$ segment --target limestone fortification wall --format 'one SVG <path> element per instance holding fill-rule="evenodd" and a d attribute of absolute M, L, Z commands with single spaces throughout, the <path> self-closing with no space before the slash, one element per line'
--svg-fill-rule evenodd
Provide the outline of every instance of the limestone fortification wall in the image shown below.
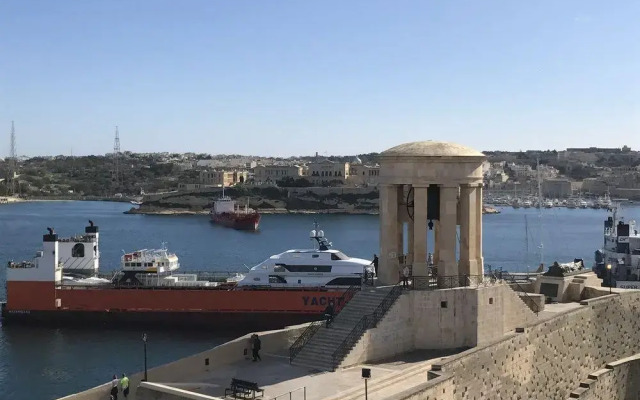
<path fill-rule="evenodd" d="M 234 363 L 245 359 L 245 348 L 250 353 L 249 341 L 251 334 L 247 334 L 206 351 L 171 362 L 148 370 L 148 380 L 155 382 L 180 382 L 194 376 L 199 376 L 220 366 Z M 263 353 L 282 353 L 288 349 L 307 326 L 306 324 L 289 327 L 281 330 L 258 332 L 261 339 Z M 64 397 L 58 400 L 103 400 L 109 398 L 110 382 L 79 393 Z M 130 398 L 135 398 L 136 390 L 143 377 L 143 371 L 129 377 L 131 390 Z"/>
<path fill-rule="evenodd" d="M 587 378 L 581 382 L 579 387 L 572 391 L 569 398 L 575 398 L 585 400 L 635 400 L 640 398 L 640 353 L 608 364 L 602 369 L 589 374 Z"/>
<path fill-rule="evenodd" d="M 412 291 L 402 294 L 376 328 L 368 330 L 341 364 L 344 367 L 383 359 L 418 349 L 449 349 L 468 348 L 497 339 L 516 328 L 536 321 L 537 317 L 510 287 L 504 284 L 497 284 L 471 288 L 431 291 Z"/>
<path fill-rule="evenodd" d="M 432 376 L 440 377 L 425 384 L 414 393 L 397 399 L 433 400 L 450 398 L 475 400 L 486 399 L 565 399 L 590 372 L 599 370 L 612 361 L 633 355 L 640 351 L 640 291 L 626 291 L 621 293 L 583 301 L 580 308 L 562 313 L 557 316 L 539 323 L 523 327 L 522 332 L 510 334 L 504 338 L 466 351 L 433 366 Z M 602 389 L 595 388 L 593 399 L 616 399 L 610 387 L 608 397 L 597 397 L 599 393 L 606 393 L 607 380 L 602 380 Z M 443 393 L 442 381 L 450 379 L 455 392 L 450 395 Z M 612 384 L 620 384 L 624 379 L 613 374 L 609 379 Z"/>

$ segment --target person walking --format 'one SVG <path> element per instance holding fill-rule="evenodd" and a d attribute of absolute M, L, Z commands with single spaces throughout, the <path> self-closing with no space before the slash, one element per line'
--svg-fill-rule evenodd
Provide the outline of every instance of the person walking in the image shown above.
<path fill-rule="evenodd" d="M 120 380 L 120 384 L 124 398 L 127 399 L 129 392 L 129 378 L 123 372 L 122 377 Z"/>
<path fill-rule="evenodd" d="M 117 400 L 118 394 L 118 387 L 119 381 L 117 377 L 118 376 L 114 374 L 111 383 L 112 386 L 111 387 L 110 396 L 111 400 Z"/>
<path fill-rule="evenodd" d="M 402 271 L 402 274 L 403 288 L 409 288 L 409 285 L 408 280 L 410 275 L 410 271 L 409 267 L 405 265 L 405 266 Z"/>
<path fill-rule="evenodd" d="M 253 357 L 253 361 L 261 361 L 261 358 L 259 352 L 261 349 L 261 342 L 258 335 L 254 333 L 253 338 L 252 349 Z"/>
<path fill-rule="evenodd" d="M 375 253 L 373 259 L 373 260 L 371 264 L 373 264 L 374 268 L 376 278 L 378 275 L 378 268 L 379 260 L 377 255 Z"/>
<path fill-rule="evenodd" d="M 326 328 L 328 328 L 333 319 L 334 313 L 334 311 L 335 313 L 333 300 L 330 300 L 329 303 L 325 309 L 324 314 L 326 322 Z"/>

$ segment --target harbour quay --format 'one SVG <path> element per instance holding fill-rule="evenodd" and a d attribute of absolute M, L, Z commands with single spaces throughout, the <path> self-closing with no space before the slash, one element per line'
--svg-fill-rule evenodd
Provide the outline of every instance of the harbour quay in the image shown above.
<path fill-rule="evenodd" d="M 640 393 L 640 321 L 638 307 L 640 291 L 602 286 L 602 280 L 580 262 L 555 264 L 535 275 L 517 278 L 506 273 L 486 273 L 482 253 L 482 153 L 458 144 L 428 141 L 402 144 L 380 154 L 380 259 L 378 276 L 374 283 L 352 288 L 348 301 L 328 326 L 322 321 L 249 334 L 198 354 L 130 376 L 131 399 L 217 399 L 238 397 L 241 393 L 266 399 L 540 399 L 635 399 Z M 88 400 L 109 398 L 110 382 L 87 391 L 68 396 L 63 399 Z M 251 353 L 256 333 L 261 340 L 261 361 L 253 361 Z"/>

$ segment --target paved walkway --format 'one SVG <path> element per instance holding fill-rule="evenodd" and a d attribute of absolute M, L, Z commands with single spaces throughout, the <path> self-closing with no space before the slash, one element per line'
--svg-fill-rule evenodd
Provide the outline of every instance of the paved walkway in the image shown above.
<path fill-rule="evenodd" d="M 289 398 L 290 391 L 292 400 L 303 400 L 306 389 L 306 400 L 321 400 L 329 398 L 341 399 L 350 397 L 359 398 L 364 397 L 364 382 L 360 375 L 363 367 L 370 368 L 372 377 L 368 382 L 369 400 L 386 399 L 392 394 L 427 381 L 426 372 L 432 363 L 442 358 L 447 353 L 430 351 L 408 353 L 393 360 L 353 367 L 332 372 L 319 371 L 303 367 L 290 365 L 288 358 L 283 354 L 262 354 L 262 361 L 254 362 L 249 360 L 217 368 L 204 375 L 192 377 L 191 382 L 163 383 L 167 385 L 216 397 L 223 397 L 225 388 L 229 387 L 232 377 L 256 382 L 265 390 L 264 399 L 269 400 L 278 398 L 284 400 Z M 396 380 L 400 380 L 402 384 L 396 386 Z"/>

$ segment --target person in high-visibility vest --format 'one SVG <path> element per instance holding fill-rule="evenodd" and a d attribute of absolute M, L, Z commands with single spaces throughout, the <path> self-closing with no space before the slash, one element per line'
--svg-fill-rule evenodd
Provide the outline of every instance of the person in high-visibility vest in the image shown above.
<path fill-rule="evenodd" d="M 128 397 L 129 391 L 129 378 L 123 373 L 120 381 L 120 385 L 125 399 Z"/>

